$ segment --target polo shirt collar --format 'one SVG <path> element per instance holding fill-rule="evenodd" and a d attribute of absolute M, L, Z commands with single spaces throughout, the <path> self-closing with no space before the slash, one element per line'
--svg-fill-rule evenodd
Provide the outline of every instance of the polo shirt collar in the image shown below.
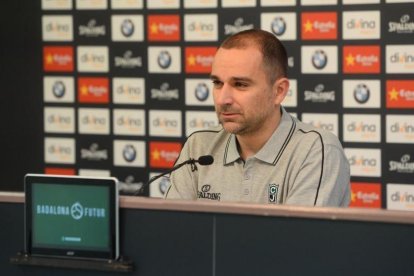
<path fill-rule="evenodd" d="M 281 107 L 281 111 L 282 115 L 281 120 L 279 125 L 270 138 L 254 157 L 265 162 L 270 164 L 274 164 L 278 158 L 293 132 L 295 125 L 293 118 L 287 113 L 283 107 Z M 237 148 L 237 143 L 235 134 L 231 134 L 228 141 L 225 152 L 224 160 L 226 165 L 230 163 L 234 162 L 241 158 Z"/>

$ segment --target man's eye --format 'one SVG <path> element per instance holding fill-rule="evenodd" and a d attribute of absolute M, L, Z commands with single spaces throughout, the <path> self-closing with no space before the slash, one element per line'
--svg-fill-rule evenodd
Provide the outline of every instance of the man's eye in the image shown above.
<path fill-rule="evenodd" d="M 237 87 L 243 88 L 248 86 L 248 84 L 246 83 L 240 82 L 236 82 L 235 85 Z"/>
<path fill-rule="evenodd" d="M 221 86 L 222 84 L 222 82 L 217 80 L 213 80 L 212 82 L 215 87 Z"/>

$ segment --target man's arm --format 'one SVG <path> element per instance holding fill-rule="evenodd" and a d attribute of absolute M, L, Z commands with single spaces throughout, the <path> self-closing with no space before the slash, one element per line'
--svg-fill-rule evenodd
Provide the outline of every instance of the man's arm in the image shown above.
<path fill-rule="evenodd" d="M 320 139 L 316 139 L 299 170 L 294 180 L 293 185 L 289 185 L 290 189 L 285 203 L 295 205 L 333 206 L 340 206 L 345 207 L 349 205 L 350 197 L 350 170 L 348 161 L 344 154 L 343 150 L 339 143 L 324 143 L 321 136 Z"/>
<path fill-rule="evenodd" d="M 188 199 L 193 200 L 197 198 L 197 171 L 191 172 L 191 165 L 186 165 L 182 167 L 171 173 L 170 177 L 170 181 L 171 185 L 165 195 L 165 199 Z M 178 164 L 187 160 L 190 158 L 189 153 L 189 145 L 188 141 L 184 145 L 176 164 Z"/>

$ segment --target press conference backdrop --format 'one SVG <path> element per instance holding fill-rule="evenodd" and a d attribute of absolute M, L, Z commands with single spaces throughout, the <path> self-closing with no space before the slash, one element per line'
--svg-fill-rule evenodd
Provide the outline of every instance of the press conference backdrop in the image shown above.
<path fill-rule="evenodd" d="M 30 69 L 40 76 L 35 80 L 36 88 L 25 92 L 39 96 L 39 113 L 32 115 L 42 120 L 38 131 L 41 136 L 35 146 L 40 150 L 41 172 L 47 173 L 115 176 L 120 179 L 124 193 L 132 191 L 153 175 L 172 167 L 187 136 L 194 131 L 218 124 L 214 111 L 209 74 L 214 54 L 220 42 L 227 37 L 244 29 L 259 28 L 272 32 L 281 40 L 288 50 L 290 89 L 284 105 L 288 111 L 303 121 L 333 132 L 341 140 L 351 166 L 352 188 L 352 206 L 409 210 L 413 210 L 414 194 L 414 25 L 414 0 L 147 0 L 39 0 L 36 5 L 36 28 L 38 51 L 32 52 L 42 61 Z M 161 196 L 169 183 L 163 178 L 150 187 L 149 196 Z"/>

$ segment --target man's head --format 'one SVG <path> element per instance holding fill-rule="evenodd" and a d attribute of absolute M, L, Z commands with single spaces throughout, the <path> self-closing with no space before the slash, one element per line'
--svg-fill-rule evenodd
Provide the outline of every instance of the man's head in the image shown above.
<path fill-rule="evenodd" d="M 287 77 L 287 53 L 285 48 L 281 42 L 272 34 L 266 31 L 255 29 L 250 30 L 242 31 L 224 40 L 220 46 L 220 48 L 227 49 L 241 49 L 253 46 L 258 48 L 257 49 L 261 52 L 263 65 L 269 77 L 270 83 L 274 83 L 275 80 L 282 77 Z"/>
<path fill-rule="evenodd" d="M 215 107 L 219 120 L 227 131 L 239 135 L 255 135 L 274 130 L 277 126 L 280 116 L 280 105 L 289 89 L 289 83 L 286 77 L 286 52 L 278 40 L 270 33 L 260 30 L 249 30 L 237 34 L 224 41 L 216 53 L 212 67 L 211 77 L 214 86 L 213 92 Z"/>

